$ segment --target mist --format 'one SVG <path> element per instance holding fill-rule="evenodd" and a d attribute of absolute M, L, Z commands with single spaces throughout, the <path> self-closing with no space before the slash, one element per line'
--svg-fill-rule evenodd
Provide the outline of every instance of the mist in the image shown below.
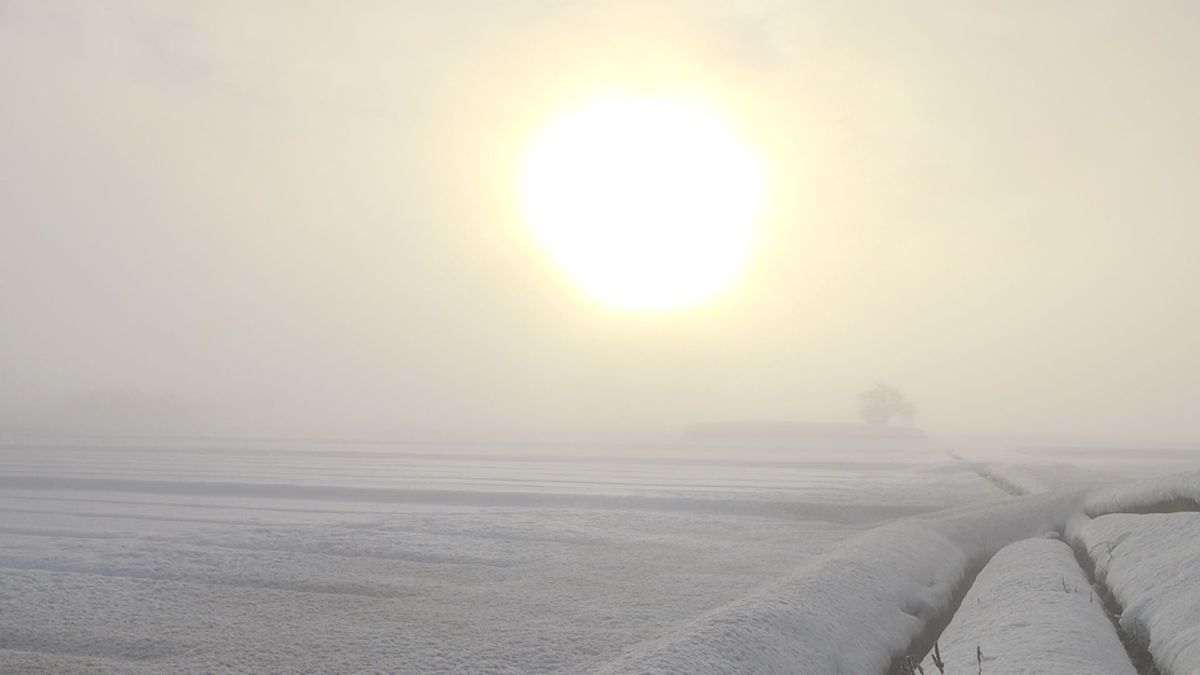
<path fill-rule="evenodd" d="M 398 437 L 677 432 L 690 423 L 749 418 L 833 422 L 856 419 L 855 395 L 879 379 L 900 387 L 917 404 L 917 425 L 934 432 L 1070 435 L 1104 438 L 1200 439 L 1200 191 L 1200 90 L 1195 85 L 1197 7 L 1187 3 L 923 3 L 919 5 L 686 2 L 607 4 L 534 2 L 283 4 L 44 3 L 0 1 L 0 332 L 0 428 L 16 432 Z M 728 293 L 697 308 L 656 313 L 625 312 L 595 303 L 571 284 L 528 234 L 512 196 L 512 163 L 531 134 L 580 90 L 615 79 L 650 89 L 684 82 L 717 92 L 739 116 L 771 170 L 770 196 L 751 262 Z"/>
<path fill-rule="evenodd" d="M 908 3 L 751 0 L 477 0 L 382 2 L 0 0 L 0 673 L 676 673 L 1149 675 L 1200 672 L 1200 86 L 1200 3 L 928 0 Z"/>

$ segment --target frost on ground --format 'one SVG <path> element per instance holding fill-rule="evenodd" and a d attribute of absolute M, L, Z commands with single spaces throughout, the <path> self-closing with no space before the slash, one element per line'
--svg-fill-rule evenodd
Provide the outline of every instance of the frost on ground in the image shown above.
<path fill-rule="evenodd" d="M 33 672 L 391 671 L 416 672 L 724 672 L 879 673 L 925 635 L 961 594 L 963 577 L 1009 543 L 1059 530 L 1082 511 L 1087 489 L 1055 489 L 1015 499 L 967 463 L 928 447 L 780 448 L 668 447 L 599 452 L 596 448 L 235 446 L 47 444 L 0 444 L 0 671 Z"/>
<path fill-rule="evenodd" d="M 903 653 L 936 616 L 947 610 L 970 565 L 985 560 L 1008 543 L 1064 527 L 1068 518 L 1079 510 L 1080 493 L 1064 493 L 961 509 L 926 518 L 914 519 L 875 529 L 810 563 L 791 577 L 756 594 L 709 613 L 659 639 L 641 645 L 604 668 L 607 673 L 663 672 L 848 673 L 884 672 L 895 655 Z"/>
<path fill-rule="evenodd" d="M 1088 499 L 1086 505 L 1087 513 L 1093 517 L 1110 513 L 1159 511 L 1191 509 L 1200 511 L 1200 470 L 1144 479 L 1133 483 L 1111 486 L 1096 490 Z"/>
<path fill-rule="evenodd" d="M 975 470 L 1002 489 L 1014 495 L 1034 494 L 1058 490 L 1110 483 L 1119 480 L 1119 474 L 1112 472 L 1105 462 L 1097 462 L 1095 466 L 1084 466 L 1072 453 L 1054 449 L 1009 447 L 995 444 L 965 443 L 954 449 L 953 454 L 971 465 Z"/>
<path fill-rule="evenodd" d="M 0 447 L 0 672 L 490 672 L 578 672 L 598 669 L 622 654 L 683 632 L 726 607 L 744 605 L 867 530 L 903 517 L 1010 499 L 968 468 L 928 450 L 827 452 L 634 449 L 621 456 L 588 448 L 436 447 L 390 448 L 99 446 L 92 444 Z M 907 591 L 881 591 L 881 600 L 907 598 Z M 892 579 L 886 566 L 870 574 Z"/>
<path fill-rule="evenodd" d="M 1098 471 L 1067 464 L 1052 462 L 1035 464 L 1029 463 L 1012 464 L 990 461 L 977 464 L 977 470 L 985 477 L 999 485 L 1008 492 L 1018 495 L 1041 493 L 1059 489 L 1100 484 L 1113 481 L 1113 477 Z"/>
<path fill-rule="evenodd" d="M 1165 474 L 1180 474 L 1200 467 L 1200 452 L 1189 446 L 1148 448 L 1144 447 L 1045 446 L 1033 444 L 963 441 L 951 452 L 975 467 L 980 473 L 1012 494 L 1030 494 L 1062 489 L 1108 485 Z"/>
<path fill-rule="evenodd" d="M 893 653 L 904 649 L 932 617 L 946 609 L 968 563 L 965 554 L 932 528 L 915 523 L 902 523 L 877 529 L 810 564 L 800 572 L 749 597 L 699 617 L 666 636 L 639 646 L 602 670 L 607 673 L 673 672 L 838 673 L 875 673 L 885 671 Z"/>
<path fill-rule="evenodd" d="M 1093 675 L 1136 675 L 1115 630 L 1068 545 L 1056 538 L 1033 538 L 1011 544 L 997 553 L 979 574 L 955 616 L 939 640 L 940 653 L 947 674 L 977 673 L 977 657 L 982 654 L 982 673 L 1021 673 L 1029 675 L 1059 675 L 1084 672 Z M 925 673 L 938 673 L 932 654 L 924 663 Z"/>
<path fill-rule="evenodd" d="M 1167 514 L 1116 514 L 1102 516 L 1083 525 L 1078 532 L 1080 542 L 1095 562 L 1098 579 L 1106 585 L 1123 609 L 1120 622 L 1123 631 L 1145 646 L 1164 675 L 1192 675 L 1200 672 L 1200 513 L 1186 512 Z M 1177 490 L 1167 490 L 1164 494 L 1177 494 Z"/>

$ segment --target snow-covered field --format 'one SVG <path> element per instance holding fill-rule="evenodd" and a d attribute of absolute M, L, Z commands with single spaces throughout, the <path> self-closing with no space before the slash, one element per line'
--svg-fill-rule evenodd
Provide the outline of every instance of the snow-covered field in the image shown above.
<path fill-rule="evenodd" d="M 860 531 L 905 516 L 1008 498 L 969 469 L 925 447 L 835 453 L 711 447 L 399 446 L 232 443 L 10 442 L 0 453 L 0 671 L 172 670 L 327 671 L 575 671 L 592 669 L 776 582 Z"/>
<path fill-rule="evenodd" d="M 1006 465 L 994 456 L 956 458 L 929 443 L 810 448 L 684 443 L 653 445 L 397 445 L 203 441 L 5 441 L 0 455 L 0 672 L 580 672 L 711 671 L 880 673 L 954 606 L 976 569 L 1009 543 L 1073 526 L 1100 499 L 1137 499 L 1146 489 L 1085 487 L 1112 475 L 1051 454 Z M 1057 465 L 1047 479 L 1025 465 Z"/>

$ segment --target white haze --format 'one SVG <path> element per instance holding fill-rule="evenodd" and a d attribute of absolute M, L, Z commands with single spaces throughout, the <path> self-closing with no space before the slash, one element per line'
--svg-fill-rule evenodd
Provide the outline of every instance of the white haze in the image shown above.
<path fill-rule="evenodd" d="M 614 4 L 486 1 L 441 3 L 48 2 L 0 0 L 0 428 L 20 431 L 398 436 L 674 431 L 692 421 L 735 418 L 850 419 L 856 392 L 882 378 L 908 391 L 927 430 L 1200 439 L 1200 90 L 1196 84 L 1198 10 L 1192 3 L 793 3 L 675 2 Z M 604 81 L 650 87 L 660 80 L 708 88 L 727 101 L 772 163 L 774 201 L 754 259 L 736 288 L 713 305 L 681 313 L 634 315 L 594 305 L 565 281 L 528 237 L 512 204 L 508 167 L 524 141 L 578 86 Z"/>

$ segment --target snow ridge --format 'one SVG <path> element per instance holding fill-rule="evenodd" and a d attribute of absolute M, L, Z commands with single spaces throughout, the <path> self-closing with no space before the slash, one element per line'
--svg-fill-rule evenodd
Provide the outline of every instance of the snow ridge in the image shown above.
<path fill-rule="evenodd" d="M 1124 608 L 1120 620 L 1122 630 L 1147 647 L 1157 666 L 1164 675 L 1194 675 L 1200 672 L 1200 584 L 1196 584 L 1196 562 L 1200 557 L 1200 513 L 1187 512 L 1168 514 L 1114 514 L 1098 518 L 1080 528 L 1080 539 L 1096 563 L 1097 575 Z"/>
<path fill-rule="evenodd" d="M 893 658 L 904 655 L 929 624 L 948 609 L 969 567 L 985 560 L 1008 543 L 1062 529 L 1080 507 L 1082 494 L 1068 491 L 947 512 L 944 516 L 905 520 L 871 530 L 805 566 L 787 579 L 701 616 L 659 638 L 639 644 L 599 670 L 604 673 L 666 672 L 671 673 L 720 672 L 861 674 L 886 671 Z"/>
<path fill-rule="evenodd" d="M 1087 673 L 1095 675 L 1136 675 L 1112 624 L 1105 615 L 1101 599 L 1093 594 L 1089 581 L 1076 562 L 1071 547 L 1056 538 L 1033 538 L 1011 544 L 997 553 L 975 580 L 956 616 L 938 642 L 947 673 L 975 672 L 981 654 L 983 672 L 1057 675 L 1064 673 Z M 938 672 L 931 656 L 924 663 L 926 673 Z"/>
<path fill-rule="evenodd" d="M 1148 512 L 1160 510 L 1200 510 L 1200 471 L 1192 471 L 1141 480 L 1135 483 L 1118 485 L 1099 489 L 1089 496 L 1086 502 L 1086 511 L 1089 516 L 1095 517 L 1111 513 L 1134 512 Z M 1163 505 L 1175 503 L 1180 508 L 1170 509 L 1162 509 Z"/>
<path fill-rule="evenodd" d="M 782 582 L 702 616 L 662 638 L 643 643 L 599 671 L 605 673 L 664 672 L 851 673 L 883 672 L 894 654 L 904 650 L 926 622 L 946 608 L 967 564 L 967 556 L 931 526 L 906 521 L 868 532 L 836 551 L 819 559 Z"/>

